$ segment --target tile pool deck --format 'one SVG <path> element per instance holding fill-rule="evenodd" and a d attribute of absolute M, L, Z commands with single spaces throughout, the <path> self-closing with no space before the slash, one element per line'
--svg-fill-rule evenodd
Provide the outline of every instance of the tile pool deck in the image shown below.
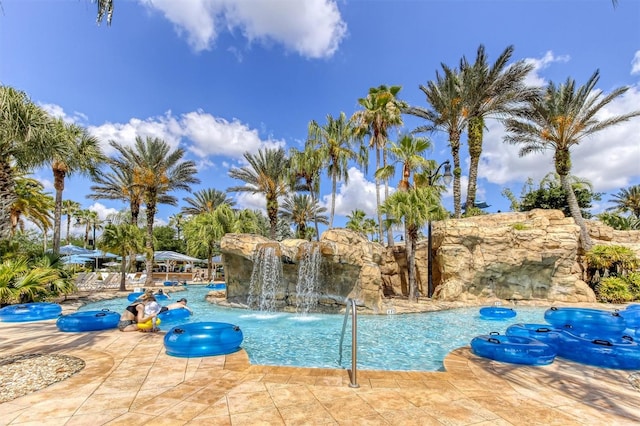
<path fill-rule="evenodd" d="M 83 359 L 87 366 L 74 376 L 40 391 L 0 404 L 0 424 L 5 425 L 296 425 L 634 425 L 640 424 L 640 392 L 631 385 L 629 375 L 640 372 L 600 369 L 557 359 L 551 366 L 531 367 L 503 364 L 476 357 L 466 348 L 455 350 L 445 360 L 446 372 L 407 372 L 357 371 L 359 388 L 351 388 L 349 374 L 344 370 L 274 367 L 251 365 L 244 350 L 225 356 L 186 359 L 167 356 L 164 351 L 163 333 L 122 333 L 116 330 L 85 333 L 62 333 L 57 330 L 54 320 L 28 323 L 0 323 L 0 356 L 29 353 L 47 353 L 71 355 Z"/>

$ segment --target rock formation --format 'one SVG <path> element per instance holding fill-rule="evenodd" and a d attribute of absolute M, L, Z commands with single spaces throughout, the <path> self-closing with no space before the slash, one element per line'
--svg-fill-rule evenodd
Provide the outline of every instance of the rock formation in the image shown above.
<path fill-rule="evenodd" d="M 579 230 L 572 219 L 555 210 L 535 210 L 521 213 L 501 213 L 462 219 L 434 222 L 432 235 L 434 299 L 445 301 L 480 302 L 487 299 L 520 300 L 544 300 L 568 302 L 595 302 L 594 292 L 582 279 L 582 266 L 577 262 Z M 334 229 L 324 232 L 319 243 L 302 240 L 286 240 L 280 243 L 259 236 L 246 234 L 227 234 L 221 242 L 227 285 L 227 300 L 233 304 L 247 305 L 255 257 L 260 250 L 269 247 L 281 263 L 282 277 L 275 293 L 275 304 L 278 309 L 293 310 L 300 299 L 296 293 L 300 264 L 309 247 L 318 247 L 321 257 L 317 279 L 320 311 L 334 311 L 343 305 L 344 298 L 353 298 L 373 312 L 384 312 L 384 300 L 389 297 L 403 297 L 408 294 L 404 245 L 388 247 L 367 240 L 364 236 L 345 229 Z M 630 247 L 640 256 L 640 231 L 617 231 L 597 222 L 589 222 L 590 232 L 595 244 L 618 244 Z M 427 271 L 427 241 L 418 242 L 416 256 L 419 294 L 426 295 Z"/>

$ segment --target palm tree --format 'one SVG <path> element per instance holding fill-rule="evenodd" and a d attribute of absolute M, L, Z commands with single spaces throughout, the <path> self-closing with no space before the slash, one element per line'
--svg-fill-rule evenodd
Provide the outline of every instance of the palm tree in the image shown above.
<path fill-rule="evenodd" d="M 405 242 L 409 288 L 409 301 L 418 302 L 418 289 L 416 277 L 415 249 L 420 229 L 430 220 L 441 220 L 447 217 L 447 213 L 440 203 L 440 192 L 436 187 L 427 186 L 425 187 L 414 187 L 406 191 L 397 191 L 389 197 L 381 207 L 382 211 L 390 217 L 391 224 L 397 224 L 404 223 L 407 238 Z"/>
<path fill-rule="evenodd" d="M 284 200 L 280 210 L 281 217 L 296 225 L 296 238 L 305 239 L 309 236 L 309 231 L 314 232 L 307 228 L 307 223 L 315 220 L 316 223 L 327 224 L 329 223 L 327 216 L 323 214 L 327 209 L 321 206 L 307 194 L 294 194 L 293 196 L 289 196 Z"/>
<path fill-rule="evenodd" d="M 123 156 L 116 158 L 111 158 L 106 161 L 111 170 L 107 173 L 99 172 L 94 178 L 95 185 L 90 186 L 92 193 L 87 197 L 98 200 L 102 199 L 117 200 L 121 200 L 129 203 L 130 217 L 130 224 L 138 225 L 140 212 L 143 201 L 143 191 L 142 187 L 134 184 L 134 164 L 130 162 Z M 110 145 L 118 151 L 121 147 L 116 141 L 110 141 Z"/>
<path fill-rule="evenodd" d="M 442 64 L 443 74 L 436 71 L 436 81 L 429 81 L 426 86 L 420 85 L 420 89 L 425 95 L 430 108 L 429 109 L 413 106 L 408 107 L 404 112 L 411 115 L 425 119 L 428 123 L 415 129 L 413 133 L 431 132 L 439 130 L 447 133 L 453 161 L 453 186 L 454 214 L 456 218 L 461 218 L 461 190 L 460 143 L 460 138 L 467 124 L 467 109 L 462 101 L 462 85 L 460 73 Z"/>
<path fill-rule="evenodd" d="M 323 166 L 322 156 L 320 152 L 314 148 L 312 144 L 307 143 L 303 151 L 299 151 L 294 148 L 290 150 L 291 171 L 290 176 L 292 183 L 293 190 L 300 191 L 308 191 L 313 201 L 317 203 L 319 198 L 320 190 L 320 172 Z M 316 232 L 316 237 L 319 242 L 319 237 L 320 239 L 318 221 L 314 218 L 314 224 Z"/>
<path fill-rule="evenodd" d="M 607 200 L 615 205 L 607 209 L 607 211 L 614 211 L 624 213 L 630 213 L 634 215 L 636 219 L 640 219 L 640 185 L 635 185 L 628 188 L 622 188 L 619 193 L 612 195 L 613 199 Z"/>
<path fill-rule="evenodd" d="M 471 66 L 463 56 L 460 66 L 463 88 L 463 101 L 468 113 L 467 130 L 470 161 L 466 205 L 468 209 L 475 205 L 479 161 L 482 152 L 483 134 L 486 119 L 492 117 L 506 117 L 520 103 L 530 99 L 538 93 L 538 89 L 527 87 L 524 83 L 524 78 L 533 68 L 533 64 L 528 64 L 523 60 L 516 62 L 507 68 L 507 64 L 513 53 L 514 47 L 508 46 L 492 66 L 488 65 L 484 45 L 479 45 L 475 62 Z"/>
<path fill-rule="evenodd" d="M 100 243 L 104 250 L 115 253 L 121 256 L 121 268 L 120 291 L 126 291 L 127 257 L 132 253 L 138 253 L 142 251 L 144 247 L 143 242 L 143 231 L 135 225 L 124 223 L 119 225 L 109 224 L 105 227 L 100 239 Z"/>
<path fill-rule="evenodd" d="M 327 170 L 327 174 L 331 178 L 332 184 L 332 194 L 331 209 L 329 223 L 329 228 L 333 228 L 333 221 L 335 214 L 335 199 L 337 192 L 337 182 L 342 181 L 348 184 L 348 164 L 349 160 L 353 160 L 360 164 L 364 161 L 364 155 L 353 149 L 353 144 L 357 139 L 354 126 L 351 120 L 347 120 L 345 113 L 341 112 L 337 119 L 328 114 L 326 118 L 328 122 L 323 126 L 318 125 L 315 121 L 311 121 L 309 125 L 309 137 L 307 142 L 311 149 L 316 150 Z"/>
<path fill-rule="evenodd" d="M 365 234 L 365 225 L 366 213 L 362 210 L 356 209 L 351 212 L 352 213 L 347 215 L 348 220 L 345 226 L 346 228 L 359 233 Z"/>
<path fill-rule="evenodd" d="M 49 136 L 52 132 L 52 120 L 44 110 L 31 102 L 25 93 L 8 86 L 0 85 L 0 239 L 6 239 L 10 237 L 11 231 L 10 209 L 16 200 L 15 185 L 15 173 L 27 172 L 44 164 L 59 147 L 57 141 L 52 141 Z"/>
<path fill-rule="evenodd" d="M 81 206 L 78 202 L 70 200 L 62 200 L 62 208 L 61 213 L 67 216 L 66 225 L 66 244 L 70 244 L 70 232 L 71 220 L 74 215 L 80 210 Z"/>
<path fill-rule="evenodd" d="M 52 217 L 51 213 L 54 206 L 53 198 L 48 194 L 43 192 L 44 187 L 40 182 L 32 178 L 28 178 L 23 176 L 18 176 L 15 180 L 15 192 L 18 197 L 10 209 L 11 226 L 12 224 L 11 236 L 13 236 L 18 228 L 24 233 L 24 219 L 26 218 L 32 222 L 46 234 L 46 230 L 51 226 L 52 221 Z"/>
<path fill-rule="evenodd" d="M 413 173 L 422 168 L 426 167 L 430 162 L 423 157 L 424 152 L 431 148 L 431 142 L 423 138 L 416 138 L 409 135 L 402 135 L 397 143 L 392 143 L 388 151 L 391 158 L 392 162 L 384 167 L 376 171 L 375 176 L 387 180 L 395 174 L 395 165 L 399 163 L 402 165 L 402 173 L 401 178 L 398 184 L 398 190 L 407 192 L 411 185 L 410 179 Z"/>
<path fill-rule="evenodd" d="M 106 18 L 107 25 L 110 26 L 111 24 L 113 13 L 113 0 L 93 0 L 91 1 L 97 4 L 97 15 L 96 22 L 99 24 Z"/>
<path fill-rule="evenodd" d="M 212 212 L 220 205 L 224 203 L 232 207 L 235 205 L 235 201 L 228 197 L 225 192 L 215 189 L 210 188 L 200 190 L 194 193 L 194 198 L 188 197 L 182 199 L 189 205 L 181 207 L 181 212 L 188 215 L 195 215 L 207 212 Z"/>
<path fill-rule="evenodd" d="M 139 190 L 146 208 L 146 266 L 147 280 L 146 285 L 151 285 L 153 281 L 153 259 L 154 255 L 153 238 L 153 227 L 158 204 L 177 205 L 177 198 L 169 193 L 176 190 L 183 190 L 190 191 L 190 184 L 196 184 L 200 181 L 195 177 L 197 170 L 194 161 L 181 161 L 185 153 L 180 147 L 172 151 L 169 145 L 161 139 L 148 137 L 144 139 L 137 137 L 133 147 L 126 147 L 116 143 L 112 144 L 121 156 L 121 162 L 126 164 L 126 169 L 131 171 L 132 181 L 132 188 Z"/>
<path fill-rule="evenodd" d="M 356 124 L 356 134 L 362 137 L 366 135 L 370 136 L 369 148 L 376 150 L 376 170 L 381 169 L 381 156 L 382 158 L 382 167 L 386 167 L 386 148 L 389 132 L 391 128 L 402 126 L 403 122 L 401 112 L 408 106 L 403 102 L 397 99 L 397 95 L 402 86 L 389 86 L 382 85 L 376 88 L 370 88 L 367 97 L 357 100 L 363 109 L 354 113 L 353 119 Z M 378 213 L 378 221 L 381 238 L 383 234 L 382 217 L 379 208 L 381 204 L 380 191 L 380 180 L 376 177 L 376 202 Z M 388 244 L 393 246 L 393 236 L 390 228 L 388 234 Z M 388 197 L 388 182 L 385 181 L 385 197 Z"/>
<path fill-rule="evenodd" d="M 62 195 L 65 185 L 65 178 L 75 173 L 86 175 L 94 175 L 100 164 L 105 160 L 100 148 L 98 139 L 90 135 L 87 130 L 74 124 L 66 123 L 58 118 L 55 122 L 56 133 L 54 137 L 63 144 L 64 149 L 55 151 L 47 161 L 51 166 L 54 178 L 55 198 L 53 245 L 53 253 L 58 255 L 60 246 L 60 232 L 62 212 Z"/>
<path fill-rule="evenodd" d="M 568 78 L 565 83 L 557 86 L 551 81 L 542 94 L 528 102 L 526 106 L 517 111 L 517 115 L 505 121 L 506 135 L 504 139 L 507 143 L 524 145 L 520 150 L 520 156 L 549 149 L 554 150 L 554 166 L 566 195 L 571 215 L 580 228 L 581 246 L 585 252 L 591 248 L 592 242 L 569 178 L 571 167 L 570 150 L 585 138 L 614 125 L 624 122 L 634 117 L 640 116 L 640 111 L 635 111 L 620 115 L 598 119 L 596 116 L 599 111 L 615 99 L 625 93 L 630 87 L 622 87 L 615 89 L 608 95 L 604 95 L 599 91 L 593 91 L 599 79 L 599 71 L 596 71 L 583 86 L 576 88 L 575 80 Z"/>
<path fill-rule="evenodd" d="M 266 209 L 270 227 L 270 238 L 276 240 L 278 221 L 278 198 L 285 196 L 288 192 L 287 188 L 289 164 L 285 151 L 281 148 L 266 148 L 258 151 L 259 152 L 255 155 L 245 151 L 244 156 L 249 165 L 239 168 L 232 168 L 229 172 L 229 177 L 243 181 L 247 184 L 243 186 L 236 186 L 228 188 L 226 192 L 249 192 L 255 194 L 264 194 L 266 201 Z"/>

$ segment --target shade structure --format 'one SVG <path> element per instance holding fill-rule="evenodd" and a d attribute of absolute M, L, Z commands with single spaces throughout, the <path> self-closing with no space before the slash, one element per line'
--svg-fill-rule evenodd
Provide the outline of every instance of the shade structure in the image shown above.
<path fill-rule="evenodd" d="M 59 252 L 62 255 L 84 255 L 92 253 L 94 251 L 70 244 L 60 247 Z"/>
<path fill-rule="evenodd" d="M 61 258 L 61 261 L 65 264 L 69 265 L 70 264 L 83 264 L 89 262 L 93 262 L 93 259 L 91 258 L 79 255 L 71 255 Z"/>

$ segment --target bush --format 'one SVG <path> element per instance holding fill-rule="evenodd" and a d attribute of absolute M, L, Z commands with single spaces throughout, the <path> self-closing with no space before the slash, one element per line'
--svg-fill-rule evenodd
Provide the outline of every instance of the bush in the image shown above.
<path fill-rule="evenodd" d="M 636 272 L 633 272 L 622 278 L 627 282 L 629 290 L 633 297 L 633 300 L 640 300 L 640 273 Z"/>
<path fill-rule="evenodd" d="M 626 303 L 634 300 L 634 296 L 630 291 L 628 282 L 624 279 L 620 277 L 608 277 L 602 279 L 596 287 L 596 291 L 598 299 L 603 302 L 616 303 Z"/>

